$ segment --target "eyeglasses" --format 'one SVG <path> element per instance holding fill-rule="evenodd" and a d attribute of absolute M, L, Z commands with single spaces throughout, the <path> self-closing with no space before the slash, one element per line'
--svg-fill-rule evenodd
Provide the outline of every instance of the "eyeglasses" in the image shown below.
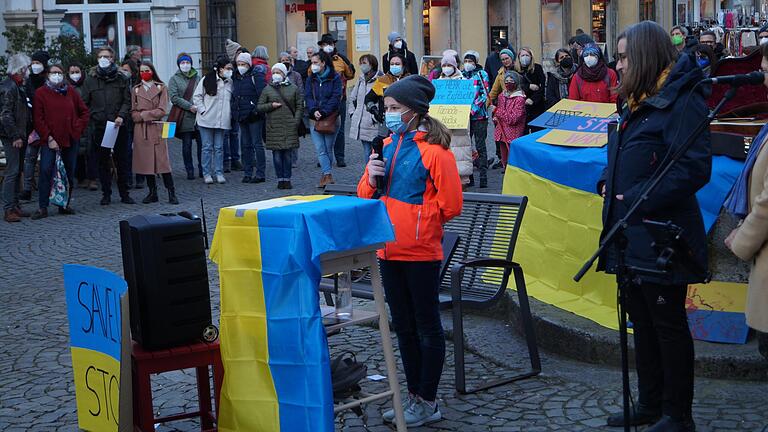
<path fill-rule="evenodd" d="M 617 60 L 620 61 L 624 61 L 628 58 L 627 57 L 626 53 L 617 53 Z"/>
<path fill-rule="evenodd" d="M 714 46 L 716 43 L 713 41 L 701 41 L 701 43 L 709 46 Z"/>

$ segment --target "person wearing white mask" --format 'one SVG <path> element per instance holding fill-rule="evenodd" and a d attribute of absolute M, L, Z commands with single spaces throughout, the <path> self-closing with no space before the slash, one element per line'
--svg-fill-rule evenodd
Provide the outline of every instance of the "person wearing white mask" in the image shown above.
<path fill-rule="evenodd" d="M 395 31 L 388 34 L 389 45 L 388 52 L 382 56 L 382 69 L 384 73 L 388 73 L 390 61 L 394 54 L 399 54 L 403 56 L 404 60 L 404 69 L 407 74 L 418 74 L 418 65 L 415 54 L 407 49 L 407 43 L 399 33 Z"/>
<path fill-rule="evenodd" d="M 271 78 L 271 70 L 263 64 L 267 56 L 265 47 L 257 47 L 253 54 L 259 54 L 259 63 L 255 62 L 249 53 L 241 53 L 236 58 L 237 72 L 234 77 L 232 94 L 233 102 L 233 118 L 237 121 L 240 133 L 240 147 L 243 164 L 243 174 L 242 183 L 260 183 L 265 181 L 266 175 L 266 164 L 264 147 L 262 137 L 264 125 L 264 114 L 257 111 L 257 104 L 261 93 Z"/>
<path fill-rule="evenodd" d="M 50 59 L 48 52 L 44 51 L 38 51 L 31 55 L 32 62 L 29 69 L 30 73 L 26 83 L 26 91 L 30 107 L 33 108 L 33 98 L 36 90 L 46 84 L 47 80 L 47 66 Z M 20 199 L 26 201 L 31 199 L 32 183 L 39 153 L 39 146 L 30 146 L 26 149 L 23 171 L 23 177 L 22 190 L 20 194 Z"/>
<path fill-rule="evenodd" d="M 478 152 L 477 163 L 479 171 L 479 188 L 487 188 L 487 177 L 488 159 L 486 142 L 487 136 L 489 92 L 490 83 L 488 74 L 479 63 L 479 52 L 472 50 L 468 50 L 464 55 L 464 77 L 473 80 L 474 92 L 475 94 L 473 103 L 470 110 L 470 135 Z M 473 177 L 470 177 L 470 185 L 474 185 Z"/>
<path fill-rule="evenodd" d="M 80 144 L 76 164 L 76 171 L 75 176 L 78 182 L 78 187 L 96 191 L 98 188 L 97 176 L 98 178 L 97 154 L 90 144 L 87 127 L 80 140 Z M 67 68 L 67 75 L 65 78 L 68 84 L 82 97 L 82 88 L 84 81 L 83 67 L 80 63 L 72 62 Z"/>
<path fill-rule="evenodd" d="M 546 84 L 546 76 L 541 65 L 534 61 L 532 48 L 524 47 L 519 50 L 519 72 L 522 77 L 523 82 L 521 87 L 527 97 L 526 104 L 526 108 L 527 122 L 534 120 L 546 110 L 545 94 Z M 531 131 L 540 129 L 531 127 Z"/>
<path fill-rule="evenodd" d="M 607 67 L 603 59 L 602 52 L 596 44 L 589 44 L 582 50 L 582 63 L 579 67 L 571 80 L 568 93 L 568 98 L 581 101 L 605 103 L 615 103 L 617 99 L 617 93 L 613 90 L 618 87 L 618 77 L 615 71 Z"/>
<path fill-rule="evenodd" d="M 470 178 L 473 174 L 473 155 L 475 152 L 474 145 L 470 138 L 470 131 L 468 127 L 461 129 L 450 129 L 452 138 L 450 149 L 453 153 L 455 157 L 459 174 L 461 178 L 462 189 L 466 190 L 470 183 Z M 441 73 L 438 79 L 443 80 L 458 80 L 465 79 L 458 67 L 456 57 L 452 52 L 448 52 L 442 57 L 441 64 Z"/>
<path fill-rule="evenodd" d="M 768 24 L 765 24 L 758 32 L 758 43 L 759 45 L 763 45 L 768 44 Z"/>
<path fill-rule="evenodd" d="M 356 71 L 351 61 L 345 56 L 337 51 L 336 46 L 336 41 L 331 34 L 327 33 L 322 35 L 321 39 L 318 43 L 322 51 L 329 55 L 332 60 L 332 65 L 336 73 L 338 73 L 342 81 L 342 97 L 339 114 L 340 122 L 339 130 L 343 131 L 337 135 L 334 145 L 334 154 L 338 167 L 346 167 L 345 156 L 345 128 L 347 113 L 346 105 L 347 101 L 347 82 L 353 79 Z"/>
<path fill-rule="evenodd" d="M 223 156 L 224 134 L 229 132 L 232 126 L 232 118 L 231 105 L 233 66 L 226 56 L 219 56 L 211 71 L 207 73 L 197 86 L 193 95 L 193 104 L 197 109 L 196 120 L 203 145 L 202 155 L 203 175 L 205 184 L 213 184 L 215 179 L 217 183 L 227 183 L 223 173 Z"/>
<path fill-rule="evenodd" d="M 288 79 L 288 68 L 282 63 L 277 63 L 271 67 L 272 75 L 271 83 L 261 93 L 257 106 L 258 111 L 266 114 L 266 148 L 272 151 L 274 168 L 278 182 L 277 189 L 292 189 L 291 179 L 292 175 L 292 154 L 299 146 L 298 128 L 303 119 L 304 101 L 301 90 Z"/>
<path fill-rule="evenodd" d="M 176 136 L 182 140 L 182 153 L 188 180 L 195 180 L 195 165 L 193 164 L 192 149 L 193 139 L 197 144 L 197 174 L 199 178 L 203 178 L 202 165 L 202 145 L 199 134 L 195 125 L 195 119 L 197 108 L 192 102 L 192 94 L 200 79 L 198 72 L 192 65 L 192 57 L 185 52 L 181 52 L 177 57 L 177 65 L 179 70 L 172 76 L 168 83 L 168 95 L 173 106 L 169 118 L 176 118 Z"/>

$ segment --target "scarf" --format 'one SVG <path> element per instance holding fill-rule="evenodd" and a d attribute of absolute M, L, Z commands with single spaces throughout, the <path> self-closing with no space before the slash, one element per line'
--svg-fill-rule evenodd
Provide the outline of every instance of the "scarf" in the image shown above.
<path fill-rule="evenodd" d="M 723 206 L 729 213 L 742 219 L 746 217 L 749 211 L 749 198 L 750 188 L 749 179 L 757 159 L 759 152 L 768 140 L 768 123 L 760 131 L 753 141 L 747 156 L 744 167 L 736 182 L 733 186 Z"/>
<path fill-rule="evenodd" d="M 673 64 L 671 64 L 664 70 L 662 72 L 658 77 L 655 90 L 652 94 L 657 94 L 662 88 L 671 72 Z M 634 112 L 644 100 L 651 96 L 647 94 L 643 94 L 636 100 L 634 95 L 630 95 L 627 100 L 628 108 L 629 106 L 630 111 Z"/>
<path fill-rule="evenodd" d="M 97 76 L 103 79 L 110 81 L 116 78 L 118 72 L 118 68 L 115 63 L 113 63 L 106 68 L 102 68 L 98 66 L 95 68 Z"/>
<path fill-rule="evenodd" d="M 604 80 L 608 69 L 604 61 L 600 60 L 598 64 L 593 68 L 588 68 L 582 61 L 582 65 L 578 68 L 576 73 L 585 81 L 590 82 L 596 82 Z"/>
<path fill-rule="evenodd" d="M 189 72 L 186 73 L 182 72 L 181 72 L 185 77 L 190 78 L 196 77 L 198 73 L 196 69 L 195 68 L 191 68 Z"/>
<path fill-rule="evenodd" d="M 318 75 L 319 80 L 322 82 L 327 80 L 330 74 L 332 69 L 331 65 L 326 65 L 326 66 Z"/>
<path fill-rule="evenodd" d="M 62 95 L 66 95 L 67 93 L 67 85 L 65 81 L 63 81 L 59 84 L 53 84 L 50 80 L 46 80 L 46 86 L 57 93 L 61 94 Z"/>
<path fill-rule="evenodd" d="M 573 68 L 566 72 L 562 67 L 558 66 L 557 69 L 551 72 L 556 79 L 558 83 L 560 98 L 563 99 L 567 99 L 569 95 L 569 86 L 571 78 L 574 73 Z"/>

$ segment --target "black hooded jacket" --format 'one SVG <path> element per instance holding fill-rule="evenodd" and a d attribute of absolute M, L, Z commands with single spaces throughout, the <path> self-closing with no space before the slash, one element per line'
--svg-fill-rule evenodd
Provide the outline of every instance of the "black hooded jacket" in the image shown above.
<path fill-rule="evenodd" d="M 417 60 L 413 52 L 409 51 L 407 48 L 407 44 L 403 39 L 403 44 L 402 49 L 398 50 L 391 43 L 389 46 L 389 51 L 382 56 L 382 69 L 385 74 L 389 73 L 390 67 L 389 63 L 391 54 L 398 53 L 404 55 L 406 59 L 403 70 L 409 74 L 414 75 L 419 73 Z"/>

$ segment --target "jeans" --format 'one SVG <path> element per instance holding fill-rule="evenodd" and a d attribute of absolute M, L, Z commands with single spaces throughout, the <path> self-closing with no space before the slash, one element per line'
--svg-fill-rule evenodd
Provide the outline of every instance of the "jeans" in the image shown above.
<path fill-rule="evenodd" d="M 229 132 L 229 130 L 199 127 L 199 130 L 202 142 L 202 167 L 204 176 L 223 175 L 223 156 L 224 138 Z"/>
<path fill-rule="evenodd" d="M 365 167 L 369 161 L 369 158 L 372 152 L 372 141 L 369 141 L 361 140 L 363 147 L 363 166 Z"/>
<path fill-rule="evenodd" d="M 334 153 L 336 158 L 337 164 L 345 162 L 345 140 L 346 138 L 345 127 L 347 115 L 347 102 L 346 98 L 342 98 L 339 109 L 338 118 L 341 120 L 338 128 L 338 132 L 335 139 L 334 148 Z"/>
<path fill-rule="evenodd" d="M 23 167 L 23 191 L 31 191 L 34 177 L 35 168 L 40 150 L 39 146 L 27 145 L 25 153 Z"/>
<path fill-rule="evenodd" d="M 192 153 L 192 141 L 195 140 L 197 144 L 197 151 L 198 171 L 202 176 L 202 145 L 199 131 L 195 130 L 196 131 L 185 132 L 181 133 L 182 147 L 183 157 L 186 173 L 193 176 L 195 171 L 194 168 Z"/>
<path fill-rule="evenodd" d="M 396 261 L 380 260 L 382 280 L 391 314 L 395 333 L 397 337 L 409 392 L 419 396 L 428 401 L 436 400 L 437 389 L 442 373 L 445 356 L 445 339 L 440 319 L 438 294 L 440 285 L 439 275 L 441 262 L 437 261 Z"/>
<path fill-rule="evenodd" d="M 51 149 L 46 146 L 40 146 L 40 166 L 38 182 L 38 198 L 39 208 L 42 209 L 49 207 L 49 198 L 52 182 L 56 168 L 56 151 Z M 76 167 L 76 162 L 79 146 L 79 140 L 73 140 L 70 147 L 61 149 L 61 155 L 67 175 L 68 186 L 70 200 L 73 192 L 74 174 Z"/>
<path fill-rule="evenodd" d="M 3 138 L 2 141 L 6 159 L 6 166 L 3 173 L 4 177 L 2 188 L 3 210 L 8 211 L 19 205 L 19 176 L 22 163 L 22 152 L 23 148 L 15 148 L 12 144 L 12 140 Z"/>
<path fill-rule="evenodd" d="M 100 146 L 105 130 L 103 129 L 95 129 L 92 136 L 94 145 L 98 145 L 97 151 L 98 155 L 99 176 L 102 190 L 102 194 L 106 197 L 110 197 L 112 192 L 112 178 L 111 169 L 113 161 L 116 168 L 118 177 L 117 182 L 118 190 L 121 198 L 129 196 L 128 187 L 128 181 L 131 171 L 132 161 L 129 150 L 126 127 L 122 126 L 119 130 L 115 145 L 113 149 L 105 148 Z"/>
<path fill-rule="evenodd" d="M 313 124 L 311 131 L 311 137 L 316 149 L 318 159 L 323 175 L 332 173 L 332 165 L 334 154 L 334 144 L 340 129 L 337 127 L 336 132 L 332 134 L 324 134 L 316 131 Z"/>
<path fill-rule="evenodd" d="M 473 138 L 478 152 L 478 165 L 481 185 L 486 184 L 487 186 L 487 178 L 488 160 L 486 143 L 488 122 L 488 120 L 471 120 L 470 125 L 470 134 Z"/>
<path fill-rule="evenodd" d="M 264 146 L 262 136 L 265 125 L 265 120 L 259 120 L 254 122 L 242 122 L 239 124 L 240 132 L 240 142 L 243 161 L 243 166 L 244 176 L 253 177 L 261 179 L 265 178 L 266 163 Z M 255 157 L 255 176 L 254 173 L 254 155 Z"/>
<path fill-rule="evenodd" d="M 685 305 L 687 290 L 685 285 L 673 286 L 642 283 L 630 287 L 627 309 L 633 325 L 639 396 L 639 404 L 653 408 L 662 408 L 664 414 L 676 418 L 691 418 L 691 413 L 694 390 L 694 347 L 688 324 Z"/>
<path fill-rule="evenodd" d="M 224 136 L 223 149 L 223 162 L 230 164 L 233 161 L 240 161 L 240 152 L 239 131 L 239 126 L 237 122 L 233 121 L 232 124 L 232 129 L 226 131 Z"/>
<path fill-rule="evenodd" d="M 291 179 L 292 173 L 292 154 L 293 150 L 273 150 L 273 163 L 278 181 L 287 181 Z"/>

